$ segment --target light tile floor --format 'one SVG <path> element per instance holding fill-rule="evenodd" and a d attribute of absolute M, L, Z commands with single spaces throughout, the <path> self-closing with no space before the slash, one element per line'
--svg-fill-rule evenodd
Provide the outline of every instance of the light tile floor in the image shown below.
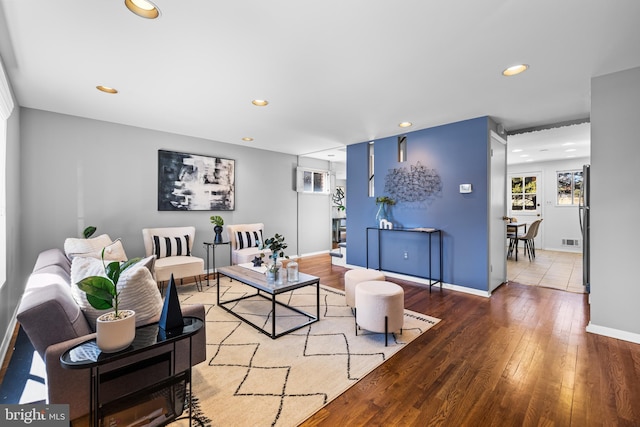
<path fill-rule="evenodd" d="M 536 257 L 531 262 L 520 247 L 517 263 L 513 258 L 507 258 L 507 280 L 528 285 L 539 286 L 563 290 L 571 292 L 584 293 L 584 289 L 582 285 L 582 253 L 577 253 L 550 251 L 536 249 Z"/>

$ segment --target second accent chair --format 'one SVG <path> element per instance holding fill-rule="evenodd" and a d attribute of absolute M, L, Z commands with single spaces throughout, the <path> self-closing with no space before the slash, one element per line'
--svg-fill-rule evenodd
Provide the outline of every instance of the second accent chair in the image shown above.
<path fill-rule="evenodd" d="M 201 277 L 204 273 L 204 259 L 192 255 L 193 244 L 195 237 L 195 227 L 191 226 L 184 227 L 146 228 L 142 230 L 146 256 L 157 255 L 154 267 L 156 281 L 161 285 L 161 292 L 164 288 L 164 283 L 168 282 L 172 274 L 176 280 L 190 277 L 194 277 L 198 290 L 202 290 Z"/>
<path fill-rule="evenodd" d="M 272 252 L 268 249 L 261 250 L 259 247 L 264 243 L 264 223 L 253 223 L 251 224 L 242 224 L 228 225 L 227 230 L 231 247 L 231 263 L 233 265 L 251 262 L 254 258 L 264 252 L 266 258 Z"/>

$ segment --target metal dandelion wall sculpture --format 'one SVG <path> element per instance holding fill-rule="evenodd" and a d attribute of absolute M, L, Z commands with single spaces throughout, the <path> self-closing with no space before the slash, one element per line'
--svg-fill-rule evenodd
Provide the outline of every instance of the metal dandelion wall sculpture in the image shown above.
<path fill-rule="evenodd" d="M 385 179 L 385 187 L 384 192 L 398 201 L 405 202 L 417 202 L 426 200 L 430 197 L 434 196 L 442 190 L 442 183 L 440 178 L 436 171 L 425 167 L 418 161 L 415 165 L 411 165 L 409 170 L 405 167 L 394 169 L 390 169 Z"/>

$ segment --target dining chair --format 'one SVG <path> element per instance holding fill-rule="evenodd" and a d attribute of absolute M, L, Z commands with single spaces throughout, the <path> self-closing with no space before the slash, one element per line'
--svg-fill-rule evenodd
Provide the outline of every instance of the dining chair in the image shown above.
<path fill-rule="evenodd" d="M 514 248 L 517 250 L 517 245 L 518 241 L 524 241 L 524 250 L 525 254 L 527 254 L 530 261 L 535 257 L 535 245 L 534 240 L 537 235 L 540 223 L 542 222 L 542 218 L 533 222 L 528 228 L 526 233 L 517 235 L 510 238 L 510 241 L 508 254 L 511 254 Z"/>

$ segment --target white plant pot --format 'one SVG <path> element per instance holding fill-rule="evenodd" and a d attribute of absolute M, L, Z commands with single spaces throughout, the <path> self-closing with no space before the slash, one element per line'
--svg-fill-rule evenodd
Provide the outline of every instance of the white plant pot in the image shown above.
<path fill-rule="evenodd" d="M 120 310 L 120 312 L 131 313 L 123 319 L 107 320 L 103 319 L 112 313 L 104 314 L 98 317 L 96 323 L 97 340 L 97 345 L 100 350 L 106 353 L 111 353 L 123 350 L 129 346 L 133 341 L 135 337 L 135 312 L 132 310 Z"/>

